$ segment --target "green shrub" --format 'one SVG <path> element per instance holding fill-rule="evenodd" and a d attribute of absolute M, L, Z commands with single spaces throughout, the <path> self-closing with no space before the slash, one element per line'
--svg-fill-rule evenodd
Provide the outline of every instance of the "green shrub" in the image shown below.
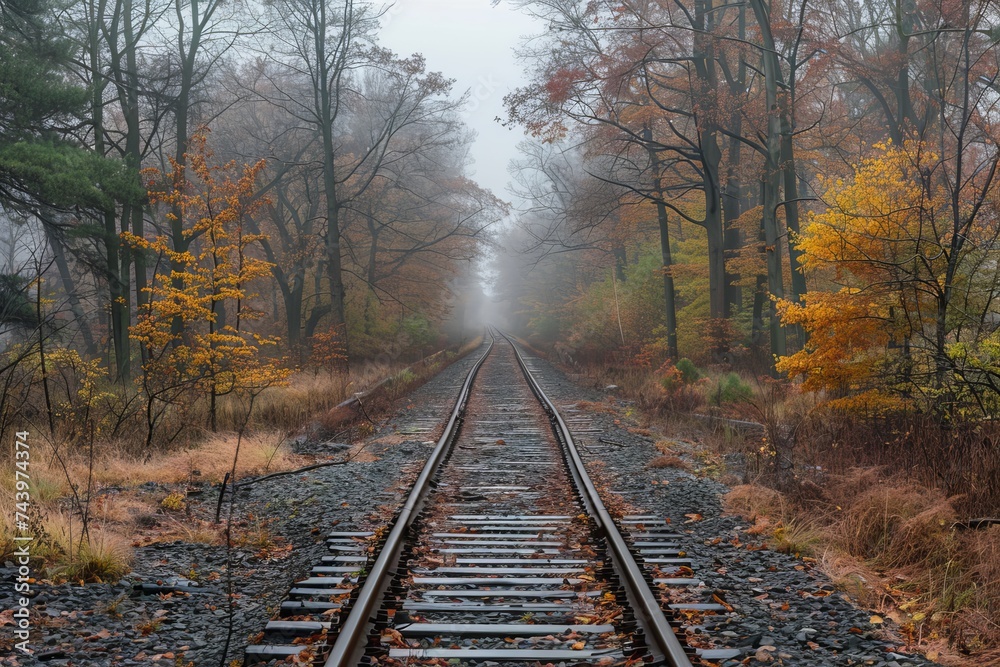
<path fill-rule="evenodd" d="M 692 361 L 687 358 L 680 358 L 676 364 L 676 368 L 680 372 L 682 381 L 686 384 L 690 384 L 695 382 L 701 378 L 702 374 Z"/>
<path fill-rule="evenodd" d="M 721 377 L 713 388 L 709 397 L 709 402 L 714 405 L 720 406 L 725 404 L 745 402 L 752 398 L 753 394 L 752 389 L 749 384 L 743 381 L 738 374 L 731 372 Z"/>

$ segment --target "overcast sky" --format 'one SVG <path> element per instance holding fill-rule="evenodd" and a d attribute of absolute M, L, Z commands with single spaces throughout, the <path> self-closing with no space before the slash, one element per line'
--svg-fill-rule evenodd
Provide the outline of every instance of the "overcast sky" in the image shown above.
<path fill-rule="evenodd" d="M 521 38 L 538 32 L 538 24 L 532 19 L 514 10 L 505 2 L 493 8 L 488 0 L 398 0 L 382 20 L 381 44 L 403 56 L 420 53 L 426 57 L 429 70 L 442 72 L 445 76 L 456 80 L 456 95 L 469 89 L 471 98 L 466 111 L 466 123 L 479 134 L 472 149 L 474 179 L 503 199 L 511 199 L 506 190 L 508 162 L 516 156 L 516 145 L 524 137 L 521 128 L 507 130 L 495 121 L 495 117 L 505 118 L 502 101 L 507 92 L 524 83 L 523 67 L 516 62 L 513 53 Z"/>

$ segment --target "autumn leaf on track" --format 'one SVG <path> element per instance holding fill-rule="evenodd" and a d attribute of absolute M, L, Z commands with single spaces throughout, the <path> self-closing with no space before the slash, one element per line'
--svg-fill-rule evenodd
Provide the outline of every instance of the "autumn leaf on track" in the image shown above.
<path fill-rule="evenodd" d="M 729 604 L 720 596 L 717 594 L 713 594 L 712 598 L 715 603 L 720 605 L 724 607 L 728 612 L 734 611 L 734 608 Z"/>
<path fill-rule="evenodd" d="M 408 648 L 409 646 L 399 631 L 392 628 L 387 628 L 382 631 L 381 638 L 382 636 L 383 643 L 388 643 L 393 646 L 404 648 Z"/>

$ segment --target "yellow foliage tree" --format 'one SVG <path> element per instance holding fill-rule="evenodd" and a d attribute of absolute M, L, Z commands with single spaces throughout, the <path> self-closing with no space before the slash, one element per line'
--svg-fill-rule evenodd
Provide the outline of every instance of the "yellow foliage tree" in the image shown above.
<path fill-rule="evenodd" d="M 791 377 L 804 376 L 806 389 L 830 392 L 834 406 L 878 412 L 901 407 L 919 393 L 931 394 L 936 365 L 933 346 L 924 344 L 935 339 L 941 280 L 949 262 L 947 217 L 949 204 L 934 172 L 943 162 L 921 144 L 876 145 L 876 155 L 856 166 L 853 180 L 830 182 L 825 196 L 826 210 L 812 217 L 799 242 L 805 269 L 825 277 L 835 287 L 833 292 L 809 292 L 803 305 L 779 299 L 777 311 L 785 324 L 800 324 L 810 337 L 806 347 L 779 360 L 777 368 Z"/>
<path fill-rule="evenodd" d="M 244 322 L 261 317 L 250 305 L 252 282 L 268 275 L 272 266 L 248 251 L 262 236 L 246 232 L 245 220 L 268 201 L 255 195 L 257 178 L 266 163 L 262 160 L 253 165 L 211 164 L 213 154 L 208 148 L 204 130 L 191 138 L 187 164 L 172 163 L 172 174 L 150 171 L 150 201 L 167 205 L 188 221 L 184 234 L 191 240 L 188 251 L 174 251 L 169 237 L 142 238 L 125 233 L 125 240 L 134 248 L 158 256 L 157 267 L 171 267 L 156 273 L 130 335 L 146 349 L 148 359 L 144 366 L 144 381 L 150 402 L 170 403 L 188 388 L 196 388 L 209 397 L 210 427 L 216 429 L 216 397 L 233 393 L 254 395 L 266 387 L 284 382 L 290 372 L 262 356 L 262 349 L 277 344 L 278 339 L 247 330 Z"/>

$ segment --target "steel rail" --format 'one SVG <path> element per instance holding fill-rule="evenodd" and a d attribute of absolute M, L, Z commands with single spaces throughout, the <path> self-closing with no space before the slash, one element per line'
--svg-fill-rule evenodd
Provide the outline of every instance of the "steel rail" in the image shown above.
<path fill-rule="evenodd" d="M 444 431 L 413 487 L 391 530 L 379 555 L 369 573 L 341 628 L 324 667 L 346 667 L 358 664 L 365 648 L 372 615 L 377 609 L 392 578 L 390 574 L 398 564 L 408 530 L 419 513 L 431 488 L 431 483 L 441 464 L 447 458 L 462 421 L 467 400 L 475 377 L 496 343 L 496 338 L 491 331 L 487 331 L 491 338 L 490 345 L 468 374 Z"/>
<path fill-rule="evenodd" d="M 510 343 L 518 363 L 532 390 L 549 416 L 557 435 L 563 444 L 570 463 L 570 469 L 584 500 L 597 524 L 598 531 L 606 540 L 618 573 L 622 577 L 627 596 L 634 612 L 654 650 L 661 655 L 654 655 L 654 659 L 661 658 L 671 667 L 691 667 L 690 659 L 673 631 L 645 579 L 642 570 L 633 557 L 625 541 L 600 498 L 599 493 L 588 474 L 571 433 L 552 400 L 546 395 L 538 381 L 529 370 L 520 352 L 511 337 L 498 329 L 498 334 Z"/>

